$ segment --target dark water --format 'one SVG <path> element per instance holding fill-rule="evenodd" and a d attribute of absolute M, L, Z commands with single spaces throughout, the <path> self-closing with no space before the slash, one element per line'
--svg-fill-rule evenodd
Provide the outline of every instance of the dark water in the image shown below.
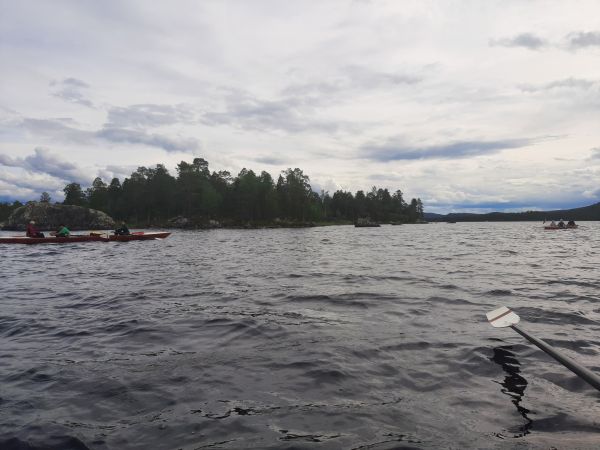
<path fill-rule="evenodd" d="M 544 231 L 534 223 L 393 225 L 374 228 L 333 227 L 292 230 L 223 230 L 196 232 L 177 231 L 165 241 L 0 247 L 0 449 L 168 449 L 237 448 L 386 449 L 390 448 L 581 449 L 600 448 L 600 394 L 508 329 L 494 329 L 486 323 L 484 313 L 504 304 L 514 308 L 524 321 L 523 327 L 596 371 L 600 371 L 600 223 L 587 223 L 577 231 Z"/>

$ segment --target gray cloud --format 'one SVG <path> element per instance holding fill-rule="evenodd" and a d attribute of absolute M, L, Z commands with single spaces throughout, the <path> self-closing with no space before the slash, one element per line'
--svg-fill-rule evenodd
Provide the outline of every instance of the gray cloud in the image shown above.
<path fill-rule="evenodd" d="M 552 45 L 560 48 L 565 49 L 565 45 L 559 45 L 558 43 L 552 44 L 545 39 L 530 33 L 522 33 L 513 37 L 498 39 L 491 39 L 488 43 L 492 46 L 517 47 L 521 47 L 533 50 L 537 50 Z M 570 33 L 565 36 L 566 45 L 566 49 L 577 50 L 592 47 L 600 47 L 600 32 L 596 31 L 588 32 L 583 32 L 579 31 Z"/>
<path fill-rule="evenodd" d="M 49 146 L 66 160 L 90 169 L 90 175 L 109 164 L 146 164 L 153 154 L 172 168 L 180 153 L 167 153 L 145 145 L 163 145 L 171 151 L 191 136 L 214 143 L 202 152 L 214 168 L 238 171 L 242 164 L 272 168 L 301 165 L 305 172 L 320 181 L 331 178 L 352 191 L 372 185 L 369 175 L 387 171 L 402 177 L 396 184 L 413 197 L 482 199 L 504 197 L 532 199 L 531 192 L 557 195 L 566 188 L 560 180 L 571 179 L 568 189 L 579 192 L 597 185 L 598 175 L 565 177 L 564 172 L 571 167 L 584 166 L 600 170 L 599 157 L 590 162 L 590 147 L 599 147 L 598 115 L 600 79 L 596 67 L 596 34 L 600 29 L 588 23 L 599 14 L 600 4 L 588 1 L 572 9 L 552 1 L 540 8 L 539 2 L 486 2 L 486 7 L 466 8 L 447 1 L 434 8 L 423 8 L 419 2 L 382 2 L 360 8 L 304 1 L 301 8 L 291 2 L 258 2 L 233 8 L 226 2 L 190 2 L 185 14 L 168 4 L 101 2 L 38 2 L 33 9 L 24 2 L 13 2 L 5 9 L 0 32 L 4 61 L 2 78 L 6 85 L 0 108 L 0 153 L 26 158 L 37 144 Z M 559 128 L 570 135 L 572 145 L 546 145 L 503 151 L 487 141 L 546 135 Z M 407 164 L 386 164 L 359 158 L 361 143 L 367 148 L 390 151 L 378 157 L 428 157 L 423 163 L 410 163 L 410 171 L 400 169 Z M 2 171 L 42 180 L 42 175 L 16 168 L 0 167 Z M 219 87 L 225 85 L 241 90 L 229 98 Z M 531 83 L 531 94 L 514 88 L 524 82 Z M 387 137 L 404 133 L 411 139 L 386 141 Z M 446 155 L 462 159 L 442 159 L 444 144 L 452 144 Z M 488 47 L 489 38 L 498 38 L 500 47 Z M 26 75 L 22 67 L 36 67 L 36 74 Z M 465 154 L 491 154 L 470 161 Z M 51 119 L 70 114 L 76 121 Z M 278 167 L 281 157 L 296 161 Z M 188 116 L 181 103 L 192 104 Z M 575 159 L 570 162 L 553 159 L 562 156 Z M 94 49 L 94 64 L 90 64 L 90 49 Z M 96 110 L 77 103 L 94 103 Z M 474 141 L 482 141 L 484 145 L 473 149 Z M 47 96 L 39 95 L 40 82 Z M 519 181 L 509 182 L 519 172 Z"/>
<path fill-rule="evenodd" d="M 40 119 L 26 118 L 21 121 L 21 126 L 34 136 L 41 136 L 64 141 L 78 143 L 86 143 L 93 137 L 93 133 L 88 131 L 78 129 L 71 126 L 74 122 L 70 119 Z"/>
<path fill-rule="evenodd" d="M 368 144 L 361 147 L 361 154 L 368 159 L 381 162 L 386 162 L 398 160 L 441 159 L 455 159 L 472 157 L 491 154 L 499 152 L 503 150 L 523 147 L 531 145 L 537 141 L 534 139 L 513 139 L 493 141 L 460 141 L 441 145 L 423 146 L 415 146 L 407 145 L 400 139 L 394 138 L 382 144 Z"/>
<path fill-rule="evenodd" d="M 325 81 L 320 80 L 315 82 L 298 83 L 292 84 L 283 89 L 282 94 L 285 96 L 297 97 L 298 96 L 303 97 L 310 96 L 310 97 L 328 96 L 342 91 L 346 85 L 344 79 L 339 79 L 335 80 Z"/>
<path fill-rule="evenodd" d="M 16 200 L 24 202 L 39 198 L 41 192 L 45 191 L 50 193 L 52 200 L 56 200 L 61 198 L 62 194 L 60 190 L 65 184 L 60 182 L 55 185 L 50 180 L 46 179 L 33 180 L 10 176 L 10 174 L 0 172 L 0 201 L 5 201 L 12 202 Z"/>
<path fill-rule="evenodd" d="M 354 132 L 362 126 L 344 121 L 328 120 L 322 117 L 317 117 L 317 112 L 337 102 L 344 102 L 361 94 L 380 90 L 388 93 L 394 87 L 415 85 L 425 79 L 421 74 L 415 73 L 425 69 L 416 69 L 414 74 L 403 71 L 375 71 L 359 65 L 349 65 L 341 68 L 339 75 L 323 80 L 292 83 L 279 92 L 279 96 L 272 99 L 259 98 L 246 91 L 231 88 L 227 89 L 223 97 L 224 107 L 220 110 L 207 110 L 201 117 L 200 122 L 209 125 L 219 125 L 226 124 L 249 130 L 281 130 L 291 133 L 300 133 L 308 131 L 335 133 L 342 130 Z"/>
<path fill-rule="evenodd" d="M 16 173 L 0 172 L 0 182 L 4 183 L 8 186 L 15 187 L 18 189 L 25 189 L 40 193 L 44 191 L 49 192 L 59 190 L 65 185 L 65 181 L 50 177 L 44 174 L 33 176 L 25 177 L 20 174 Z M 26 199 L 31 200 L 31 194 L 30 192 Z"/>
<path fill-rule="evenodd" d="M 138 104 L 125 107 L 113 107 L 108 110 L 108 122 L 106 126 L 110 128 L 118 128 L 129 127 L 138 128 L 155 127 L 179 123 L 190 123 L 193 119 L 194 115 L 192 109 L 183 105 Z"/>
<path fill-rule="evenodd" d="M 574 32 L 567 35 L 566 39 L 570 48 L 575 50 L 583 48 L 592 47 L 596 47 L 600 46 L 600 32 Z"/>
<path fill-rule="evenodd" d="M 526 48 L 530 50 L 538 50 L 548 45 L 548 42 L 544 39 L 537 36 L 531 33 L 522 33 L 512 37 L 508 38 L 496 39 L 489 40 L 489 44 L 493 46 L 516 47 L 521 47 Z"/>
<path fill-rule="evenodd" d="M 107 165 L 104 169 L 100 169 L 98 174 L 105 182 L 109 183 L 112 179 L 116 177 L 122 180 L 127 177 L 139 167 L 139 165 Z"/>
<path fill-rule="evenodd" d="M 591 188 L 593 189 L 586 190 L 582 193 L 585 198 L 587 198 L 592 199 L 596 201 L 600 200 L 600 188 Z"/>
<path fill-rule="evenodd" d="M 288 161 L 284 159 L 276 157 L 264 156 L 263 157 L 259 157 L 252 159 L 255 161 L 259 163 L 271 165 L 282 165 L 287 163 Z"/>
<path fill-rule="evenodd" d="M 314 112 L 307 100 L 293 97 L 279 100 L 264 100 L 252 97 L 247 94 L 239 93 L 239 95 L 228 95 L 224 110 L 219 112 L 205 112 L 201 119 L 202 123 L 209 125 L 220 125 L 225 124 L 252 130 L 282 130 L 292 133 L 298 133 L 310 130 L 328 132 L 335 132 L 339 130 L 341 123 L 320 119 L 314 116 Z"/>
<path fill-rule="evenodd" d="M 149 134 L 143 131 L 132 130 L 121 128 L 104 128 L 94 133 L 95 137 L 103 139 L 110 142 L 119 143 L 141 144 L 161 148 L 169 152 L 184 152 L 198 149 L 199 145 L 198 141 L 194 139 L 175 139 L 156 134 Z"/>
<path fill-rule="evenodd" d="M 49 150 L 41 148 L 36 148 L 33 155 L 28 156 L 23 159 L 26 164 L 25 167 L 31 170 L 42 173 L 46 173 L 57 178 L 77 180 L 82 178 L 82 172 L 77 166 L 70 162 L 63 160 L 57 155 L 52 154 Z"/>
<path fill-rule="evenodd" d="M 401 85 L 410 85 L 418 83 L 423 80 L 423 76 L 399 72 L 390 72 L 374 71 L 365 67 L 356 65 L 344 67 L 343 72 L 347 74 L 349 80 L 356 86 L 363 88 L 385 87 Z"/>
<path fill-rule="evenodd" d="M 346 95 L 350 92 L 356 93 L 365 92 L 369 92 L 380 89 L 388 89 L 405 85 L 413 85 L 422 82 L 425 78 L 422 74 L 403 72 L 404 71 L 392 72 L 374 71 L 366 67 L 355 65 L 350 65 L 342 68 L 339 75 L 328 80 L 321 80 L 309 82 L 292 84 L 283 90 L 282 94 L 286 96 L 299 97 L 304 97 L 309 96 L 317 98 L 321 97 L 330 98 L 335 95 Z M 416 69 L 415 72 L 421 72 L 426 69 Z M 431 69 L 432 65 L 426 68 Z"/>
<path fill-rule="evenodd" d="M 69 86 L 75 88 L 88 88 L 91 86 L 90 85 L 78 79 L 71 77 L 67 78 L 66 78 L 60 82 L 55 82 L 52 84 L 61 84 L 64 86 Z"/>
<path fill-rule="evenodd" d="M 70 119 L 35 119 L 25 118 L 21 123 L 22 127 L 34 135 L 42 136 L 66 142 L 81 143 L 89 143 L 95 139 L 99 139 L 113 143 L 118 143 L 141 144 L 161 148 L 168 152 L 197 150 L 200 146 L 199 142 L 194 139 L 180 139 L 172 138 L 158 134 L 149 134 L 142 130 L 134 130 L 123 128 L 115 128 L 106 126 L 99 130 L 93 131 L 81 130 L 71 126 L 72 122 Z"/>
<path fill-rule="evenodd" d="M 0 154 L 0 165 L 11 167 L 17 167 L 29 171 L 43 174 L 47 174 L 55 178 L 68 181 L 87 182 L 88 177 L 79 167 L 55 154 L 51 153 L 48 149 L 38 147 L 34 149 L 34 154 L 23 158 L 12 158 L 7 155 Z"/>
<path fill-rule="evenodd" d="M 52 95 L 68 102 L 78 104 L 92 108 L 94 107 L 93 103 L 86 97 L 82 90 L 90 88 L 88 84 L 75 78 L 66 78 L 61 81 L 52 81 L 49 86 L 56 87 Z"/>
<path fill-rule="evenodd" d="M 520 85 L 520 89 L 526 92 L 533 92 L 564 89 L 571 89 L 588 90 L 598 85 L 598 81 L 570 77 L 570 78 L 553 81 L 542 85 L 532 85 L 528 84 Z"/>
<path fill-rule="evenodd" d="M 11 167 L 18 167 L 18 164 L 14 158 L 9 157 L 9 156 L 4 154 L 0 154 L 0 165 Z"/>
<path fill-rule="evenodd" d="M 597 147 L 590 149 L 591 154 L 589 158 L 587 159 L 592 160 L 600 160 L 600 147 Z"/>

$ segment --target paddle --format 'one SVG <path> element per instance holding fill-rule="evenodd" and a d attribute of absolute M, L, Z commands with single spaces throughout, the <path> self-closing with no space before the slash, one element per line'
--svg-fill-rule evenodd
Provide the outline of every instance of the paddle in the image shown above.
<path fill-rule="evenodd" d="M 560 353 L 547 343 L 529 334 L 516 325 L 520 320 L 519 316 L 508 308 L 503 306 L 486 314 L 488 321 L 495 327 L 510 327 L 546 353 L 555 359 L 592 386 L 600 391 L 600 376 L 589 370 L 568 357 Z"/>

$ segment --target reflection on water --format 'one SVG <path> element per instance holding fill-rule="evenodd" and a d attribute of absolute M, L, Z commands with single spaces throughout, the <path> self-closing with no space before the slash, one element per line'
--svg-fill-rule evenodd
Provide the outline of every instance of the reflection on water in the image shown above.
<path fill-rule="evenodd" d="M 525 419 L 525 423 L 518 427 L 518 431 L 514 437 L 521 437 L 529 434 L 533 422 L 528 415 L 531 411 L 521 405 L 526 387 L 528 383 L 526 379 L 520 375 L 520 364 L 513 352 L 509 350 L 512 346 L 494 347 L 491 360 L 500 365 L 507 374 L 502 383 L 500 383 L 503 387 L 502 392 L 510 397 L 512 402 L 521 416 Z"/>

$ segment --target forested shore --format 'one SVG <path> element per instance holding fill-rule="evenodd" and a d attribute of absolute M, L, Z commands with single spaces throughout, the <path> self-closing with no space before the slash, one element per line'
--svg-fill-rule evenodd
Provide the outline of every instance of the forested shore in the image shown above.
<path fill-rule="evenodd" d="M 388 189 L 373 187 L 368 193 L 360 190 L 355 193 L 339 190 L 331 194 L 325 191 L 313 192 L 309 177 L 299 168 L 284 170 L 276 180 L 265 170 L 259 174 L 243 168 L 236 177 L 227 171 L 210 171 L 208 161 L 197 157 L 191 162 L 183 161 L 176 166 L 177 176 L 171 175 L 164 165 L 158 164 L 154 167 L 140 167 L 122 181 L 117 178 L 107 181 L 97 178 L 87 187 L 74 182 L 67 184 L 64 189 L 64 204 L 83 206 L 102 211 L 117 219 L 126 221 L 136 226 L 272 226 L 301 226 L 310 224 L 353 223 L 362 218 L 381 223 L 410 223 L 423 218 L 423 206 L 420 199 L 405 200 L 400 189 L 390 193 Z M 12 204 L 0 204 L 0 220 L 4 220 L 20 203 L 16 202 Z M 40 201 L 51 201 L 50 197 L 44 192 Z"/>

